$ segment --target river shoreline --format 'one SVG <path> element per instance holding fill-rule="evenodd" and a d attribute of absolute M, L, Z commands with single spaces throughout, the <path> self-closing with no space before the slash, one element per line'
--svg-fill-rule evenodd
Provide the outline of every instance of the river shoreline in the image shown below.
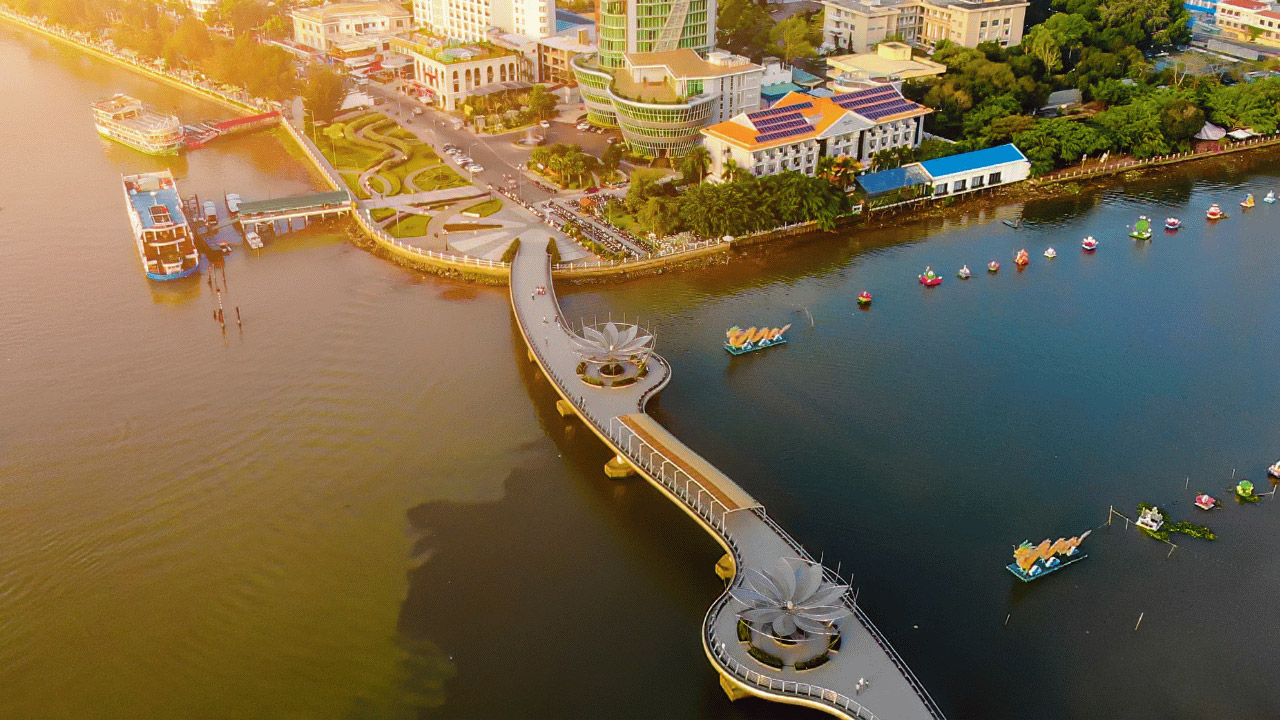
<path fill-rule="evenodd" d="M 1216 152 L 1183 154 L 1142 161 L 1123 161 L 1092 169 L 1076 168 L 959 198 L 936 199 L 927 198 L 845 218 L 831 231 L 821 230 L 813 223 L 771 230 L 660 257 L 611 263 L 556 267 L 555 278 L 575 285 L 634 279 L 671 272 L 685 272 L 755 256 L 854 231 L 909 226 L 925 221 L 962 218 L 975 211 L 997 213 L 1001 208 L 1100 190 L 1174 165 L 1227 161 L 1235 167 L 1260 160 L 1258 155 L 1243 153 L 1247 150 L 1260 150 L 1272 158 L 1280 146 L 1280 135 L 1233 144 Z M 414 247 L 397 243 L 393 247 L 361 220 L 358 207 L 352 222 L 369 242 L 356 242 L 353 233 L 348 233 L 354 245 L 403 267 L 456 280 L 495 285 L 506 285 L 508 268 L 495 264 L 467 262 L 467 258 L 416 252 Z M 266 109 L 121 56 L 0 6 L 0 19 L 164 83 L 241 112 L 260 112 Z M 302 135 L 282 116 L 281 123 L 316 172 L 334 189 L 341 189 L 317 155 L 309 152 Z"/>

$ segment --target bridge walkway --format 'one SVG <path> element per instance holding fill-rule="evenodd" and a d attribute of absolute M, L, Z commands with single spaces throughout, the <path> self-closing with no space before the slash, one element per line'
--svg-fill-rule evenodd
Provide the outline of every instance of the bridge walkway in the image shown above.
<path fill-rule="evenodd" d="M 763 507 L 733 481 L 643 413 L 645 403 L 668 383 L 672 369 L 661 356 L 652 355 L 649 374 L 635 384 L 621 388 L 602 388 L 581 382 L 576 371 L 579 360 L 569 341 L 571 333 L 561 313 L 552 285 L 550 257 L 545 252 L 547 237 L 524 240 L 511 267 L 510 288 L 513 312 L 531 355 L 566 404 L 621 459 L 703 526 L 732 558 L 732 574 L 725 593 L 712 604 L 704 619 L 702 645 L 731 698 L 751 694 L 775 701 L 808 706 L 841 717 L 862 720 L 944 720 L 940 710 L 898 654 L 848 593 L 841 599 L 854 614 L 838 622 L 842 644 L 827 663 L 813 669 L 773 668 L 752 658 L 737 637 L 737 611 L 744 607 L 731 594 L 746 567 L 763 572 L 785 559 L 813 560 L 810 554 L 768 516 Z M 845 584 L 825 567 L 828 581 Z M 862 678 L 870 684 L 858 691 Z"/>

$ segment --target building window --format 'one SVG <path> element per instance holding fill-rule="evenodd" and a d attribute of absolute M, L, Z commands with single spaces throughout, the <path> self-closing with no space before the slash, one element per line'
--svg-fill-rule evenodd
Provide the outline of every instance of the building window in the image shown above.
<path fill-rule="evenodd" d="M 948 187 L 946 183 L 941 183 L 936 186 L 935 191 L 935 195 L 943 195 L 947 194 Z"/>
<path fill-rule="evenodd" d="M 966 181 L 962 179 L 955 182 L 955 191 L 958 192 L 964 191 L 966 188 Z"/>
<path fill-rule="evenodd" d="M 999 184 L 1001 181 L 1001 172 L 992 172 L 988 178 L 989 184 Z"/>
<path fill-rule="evenodd" d="M 984 178 L 980 175 L 975 177 L 971 181 L 971 187 L 974 189 L 978 189 L 984 186 Z"/>

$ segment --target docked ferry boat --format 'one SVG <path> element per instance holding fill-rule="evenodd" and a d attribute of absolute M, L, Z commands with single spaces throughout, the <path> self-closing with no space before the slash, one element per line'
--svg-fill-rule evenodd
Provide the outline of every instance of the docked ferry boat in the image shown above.
<path fill-rule="evenodd" d="M 160 115 L 147 110 L 139 100 L 122 94 L 117 94 L 109 98 L 93 103 L 95 127 L 100 135 L 149 155 L 177 155 L 183 147 L 184 131 L 177 117 Z"/>
<path fill-rule="evenodd" d="M 138 251 L 148 278 L 159 281 L 173 280 L 190 276 L 198 271 L 200 258 L 191 228 L 182 210 L 182 205 L 173 176 L 167 169 L 157 172 L 123 176 L 123 183 L 130 223 L 133 230 Z"/>

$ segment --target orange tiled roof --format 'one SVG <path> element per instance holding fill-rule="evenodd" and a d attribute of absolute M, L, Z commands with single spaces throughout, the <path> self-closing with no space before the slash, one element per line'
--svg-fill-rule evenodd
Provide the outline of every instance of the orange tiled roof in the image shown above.
<path fill-rule="evenodd" d="M 860 115 L 856 110 L 843 107 L 834 99 L 815 97 L 792 91 L 779 100 L 768 109 L 772 111 L 793 107 L 811 127 L 807 130 L 782 137 L 763 141 L 756 139 L 769 133 L 757 127 L 757 120 L 753 120 L 752 113 L 708 127 L 703 131 L 706 135 L 717 137 L 750 151 L 800 142 L 819 136 L 848 114 Z M 895 92 L 896 97 L 903 109 L 899 112 L 867 120 L 878 124 L 926 114 L 931 111 L 923 106 L 904 100 L 900 94 Z M 847 97 L 856 93 L 850 93 L 838 97 Z M 739 118 L 746 118 L 744 123 Z"/>

